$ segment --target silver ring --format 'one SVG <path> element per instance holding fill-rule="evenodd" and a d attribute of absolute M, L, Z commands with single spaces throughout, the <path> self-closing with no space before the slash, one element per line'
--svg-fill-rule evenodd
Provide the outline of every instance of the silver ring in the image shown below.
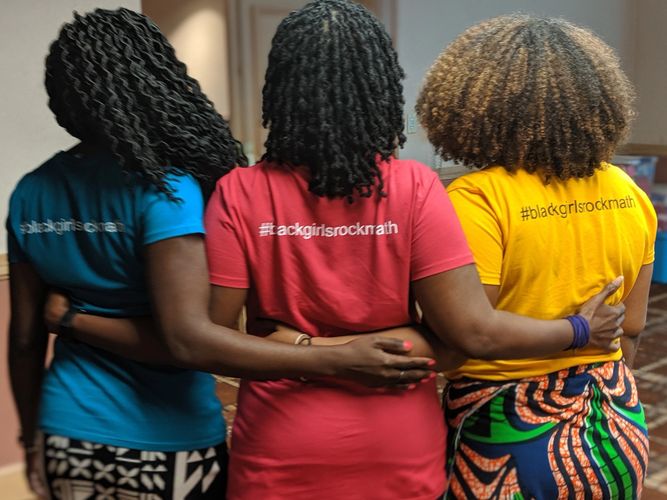
<path fill-rule="evenodd" d="M 401 370 L 399 373 L 398 381 L 399 380 L 400 382 L 403 378 L 405 374 L 405 371 Z"/>

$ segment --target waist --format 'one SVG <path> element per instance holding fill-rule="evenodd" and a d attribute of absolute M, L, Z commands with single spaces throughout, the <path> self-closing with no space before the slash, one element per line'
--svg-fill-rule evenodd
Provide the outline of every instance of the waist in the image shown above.
<path fill-rule="evenodd" d="M 242 382 L 239 393 L 237 414 L 234 429 L 234 444 L 245 452 L 259 452 L 272 454 L 277 447 L 283 447 L 282 456 L 298 456 L 300 461 L 337 460 L 349 460 L 347 453 L 357 453 L 355 460 L 386 458 L 392 456 L 385 454 L 388 448 L 403 448 L 402 457 L 409 457 L 411 453 L 443 452 L 441 438 L 444 439 L 443 415 L 434 380 L 420 385 L 411 390 L 387 389 L 373 389 L 350 383 L 338 384 L 334 382 L 306 382 L 282 380 L 271 382 Z M 242 448 L 237 438 L 243 440 L 248 447 Z"/>
<path fill-rule="evenodd" d="M 515 360 L 495 360 L 489 361 L 471 359 L 458 368 L 446 373 L 448 379 L 457 379 L 463 377 L 485 380 L 511 380 L 544 375 L 564 369 L 579 365 L 585 365 L 610 361 L 619 361 L 622 357 L 622 350 L 611 353 L 605 353 L 593 348 L 585 348 L 573 353 L 573 351 L 565 351 L 548 357 L 519 359 Z"/>
<path fill-rule="evenodd" d="M 56 353 L 44 381 L 41 408 L 41 427 L 51 433 L 105 444 L 157 451 L 175 451 L 205 447 L 224 441 L 225 431 L 221 405 L 215 394 L 215 381 L 209 374 L 181 369 L 153 367 L 130 361 L 82 344 L 59 342 Z"/>
<path fill-rule="evenodd" d="M 230 469 L 230 498 L 277 498 L 270 495 L 280 491 L 280 498 L 405 498 L 418 499 L 439 497 L 445 487 L 445 447 L 446 433 L 443 416 L 434 380 L 420 385 L 411 391 L 371 389 L 348 383 L 340 385 L 333 382 L 302 382 L 282 380 L 274 382 L 242 382 L 239 393 L 238 408 L 233 429 Z"/>

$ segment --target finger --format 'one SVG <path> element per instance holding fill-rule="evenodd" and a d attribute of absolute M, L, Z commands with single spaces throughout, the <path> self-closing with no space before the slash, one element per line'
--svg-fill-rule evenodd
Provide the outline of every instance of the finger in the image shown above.
<path fill-rule="evenodd" d="M 376 336 L 373 339 L 374 345 L 379 348 L 386 352 L 396 354 L 405 354 L 409 352 L 413 347 L 412 343 L 408 341 L 404 341 L 400 339 Z"/>
<path fill-rule="evenodd" d="M 624 323 L 625 319 L 625 315 L 623 312 L 616 320 L 616 326 L 620 326 L 619 327 Z"/>
<path fill-rule="evenodd" d="M 612 338 L 620 341 L 620 337 L 622 337 L 624 330 L 620 327 L 615 330 L 613 335 Z"/>
<path fill-rule="evenodd" d="M 590 299 L 588 303 L 594 310 L 598 307 L 611 295 L 617 291 L 623 282 L 623 276 L 619 276 L 609 283 L 599 292 Z"/>
<path fill-rule="evenodd" d="M 396 373 L 394 380 L 398 385 L 408 385 L 415 384 L 421 382 L 425 380 L 429 380 L 435 378 L 436 374 L 432 371 L 426 370 L 412 369 L 414 370 L 401 370 Z"/>
<path fill-rule="evenodd" d="M 385 366 L 399 370 L 424 369 L 432 371 L 436 364 L 435 360 L 427 357 L 410 357 L 394 354 L 390 354 L 385 361 Z"/>

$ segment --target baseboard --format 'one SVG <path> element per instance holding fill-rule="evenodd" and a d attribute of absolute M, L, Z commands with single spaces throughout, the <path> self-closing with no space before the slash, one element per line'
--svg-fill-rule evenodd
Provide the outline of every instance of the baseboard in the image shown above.
<path fill-rule="evenodd" d="M 3 280 L 8 279 L 9 273 L 9 268 L 7 254 L 0 254 L 0 281 Z"/>
<path fill-rule="evenodd" d="M 21 462 L 0 467 L 0 495 L 3 500 L 34 500 L 34 497 L 29 490 L 24 478 L 24 466 Z"/>

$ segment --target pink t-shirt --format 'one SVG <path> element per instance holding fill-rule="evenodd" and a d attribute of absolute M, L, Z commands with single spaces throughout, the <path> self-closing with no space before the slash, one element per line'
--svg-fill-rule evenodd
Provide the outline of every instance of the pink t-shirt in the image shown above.
<path fill-rule="evenodd" d="M 309 192 L 307 181 L 299 169 L 289 169 L 263 162 L 246 169 L 236 169 L 219 181 L 206 212 L 207 246 L 211 284 L 248 289 L 248 331 L 252 333 L 256 318 L 271 318 L 315 336 L 332 336 L 390 328 L 411 323 L 410 282 L 474 262 L 450 200 L 434 171 L 415 161 L 394 159 L 380 164 L 388 197 L 364 198 L 350 203 L 344 199 L 321 198 Z M 443 492 L 445 484 L 445 429 L 434 382 L 419 384 L 417 389 L 406 391 L 367 389 L 352 383 L 282 381 L 241 383 L 238 410 L 233 429 L 228 499 L 397 499 L 432 500 Z"/>

